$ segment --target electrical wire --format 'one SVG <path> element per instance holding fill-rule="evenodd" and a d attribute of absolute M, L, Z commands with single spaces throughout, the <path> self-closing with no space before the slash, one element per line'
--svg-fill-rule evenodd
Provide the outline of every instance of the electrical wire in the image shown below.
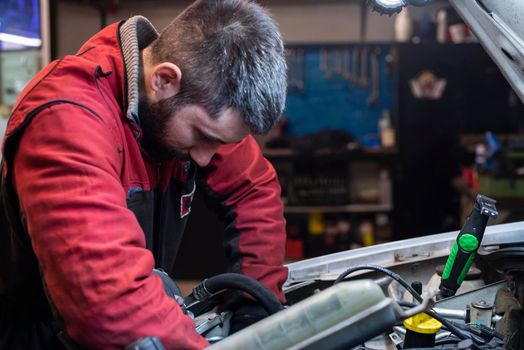
<path fill-rule="evenodd" d="M 338 276 L 338 277 L 333 284 L 337 284 L 341 282 L 349 275 L 354 272 L 362 270 L 372 270 L 379 271 L 389 276 L 395 280 L 399 283 L 410 292 L 410 294 L 418 301 L 422 303 L 423 299 L 420 294 L 407 283 L 401 276 L 394 272 L 388 269 L 378 265 L 370 264 L 363 264 L 361 265 L 356 265 L 346 270 Z"/>
<path fill-rule="evenodd" d="M 457 337 L 448 337 L 448 338 L 436 341 L 435 342 L 435 346 L 440 346 L 444 345 L 455 344 L 461 341 L 461 339 Z"/>

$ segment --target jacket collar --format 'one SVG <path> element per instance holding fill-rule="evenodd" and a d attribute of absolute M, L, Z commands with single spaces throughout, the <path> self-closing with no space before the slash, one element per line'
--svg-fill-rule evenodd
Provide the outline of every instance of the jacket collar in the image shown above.
<path fill-rule="evenodd" d="M 125 21 L 120 27 L 120 32 L 121 44 L 125 68 L 125 73 L 127 81 L 127 109 L 126 114 L 127 118 L 138 125 L 141 125 L 138 114 L 139 92 L 140 60 L 140 51 L 153 42 L 159 35 L 157 31 L 153 26 L 149 20 L 142 16 L 134 16 Z"/>

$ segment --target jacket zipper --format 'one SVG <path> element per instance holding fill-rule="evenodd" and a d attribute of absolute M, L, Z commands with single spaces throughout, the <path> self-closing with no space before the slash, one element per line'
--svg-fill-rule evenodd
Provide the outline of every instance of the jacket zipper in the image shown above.
<path fill-rule="evenodd" d="M 157 181 L 155 191 L 154 215 L 153 230 L 153 243 L 152 245 L 153 249 L 153 253 L 155 260 L 155 266 L 158 267 L 160 260 L 161 262 L 160 251 L 160 224 L 162 197 L 161 199 L 162 193 L 160 183 L 161 177 L 160 172 L 162 164 L 163 163 L 159 162 L 156 170 L 157 174 Z"/>

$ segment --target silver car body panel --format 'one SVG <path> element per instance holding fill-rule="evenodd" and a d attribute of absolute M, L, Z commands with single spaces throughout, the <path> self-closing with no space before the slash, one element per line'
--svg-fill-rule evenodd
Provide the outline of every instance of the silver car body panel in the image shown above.
<path fill-rule="evenodd" d="M 448 0 L 451 4 L 476 35 L 482 45 L 501 70 L 503 74 L 519 97 L 524 103 L 524 1 L 520 0 Z"/>
<path fill-rule="evenodd" d="M 314 280 L 334 280 L 345 270 L 351 266 L 359 264 L 374 264 L 389 267 L 423 261 L 430 259 L 448 256 L 455 241 L 459 231 L 450 232 L 386 243 L 322 256 L 288 264 L 288 279 L 283 289 L 289 288 L 291 284 Z M 524 221 L 491 226 L 487 226 L 482 242 L 483 247 L 507 244 L 524 243 Z"/>

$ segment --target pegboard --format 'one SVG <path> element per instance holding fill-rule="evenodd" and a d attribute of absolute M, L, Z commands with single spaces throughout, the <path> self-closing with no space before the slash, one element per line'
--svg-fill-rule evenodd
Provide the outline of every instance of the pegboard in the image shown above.
<path fill-rule="evenodd" d="M 357 139 L 361 140 L 368 136 L 377 134 L 378 122 L 384 109 L 392 110 L 393 74 L 389 44 L 374 44 L 286 45 L 286 52 L 288 67 L 288 95 L 284 114 L 289 120 L 288 131 L 290 135 L 304 135 L 327 129 L 336 129 L 349 132 Z M 378 59 L 378 95 L 376 99 L 372 96 L 373 77 L 372 73 L 372 55 Z"/>

